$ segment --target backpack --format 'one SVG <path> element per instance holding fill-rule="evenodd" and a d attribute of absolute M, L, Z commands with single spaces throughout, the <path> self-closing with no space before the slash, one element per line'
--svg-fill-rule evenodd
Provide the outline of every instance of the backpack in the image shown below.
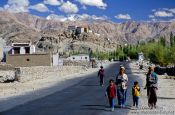
<path fill-rule="evenodd" d="M 157 81 L 158 79 L 156 74 L 155 73 L 151 73 L 153 74 L 150 74 L 148 79 L 149 81 L 150 87 L 153 87 L 157 88 Z"/>

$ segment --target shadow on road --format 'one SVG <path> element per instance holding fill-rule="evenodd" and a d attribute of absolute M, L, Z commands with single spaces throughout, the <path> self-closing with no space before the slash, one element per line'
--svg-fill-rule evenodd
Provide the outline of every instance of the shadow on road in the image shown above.
<path fill-rule="evenodd" d="M 13 114 L 14 115 L 71 115 L 77 115 L 81 114 L 86 115 L 101 115 L 103 112 L 103 115 L 107 115 L 110 110 L 111 112 L 111 110 L 105 97 L 105 94 L 106 88 L 108 84 L 109 79 L 115 79 L 114 74 L 115 76 L 118 72 L 120 63 L 114 63 L 109 66 L 109 67 L 105 69 L 106 73 L 108 76 L 105 77 L 105 83 L 104 87 L 99 86 L 99 82 L 97 77 L 95 77 L 97 73 L 94 73 L 82 79 L 82 78 L 77 79 L 73 79 L 69 81 L 62 82 L 61 84 L 56 87 L 53 87 L 56 89 L 60 87 L 62 87 L 69 84 L 69 85 L 70 86 L 47 96 L 29 102 L 6 111 L 0 113 L 0 115 L 11 115 L 12 112 Z M 128 74 L 129 79 L 129 83 L 127 97 L 127 105 L 125 108 L 121 108 L 117 106 L 114 107 L 118 110 L 114 112 L 120 115 L 126 115 L 133 108 L 129 105 L 132 105 L 132 97 L 131 90 L 134 80 L 138 80 L 141 86 L 141 81 L 137 75 Z M 131 72 L 131 68 L 128 65 L 128 63 L 124 63 L 125 67 L 127 67 L 127 72 Z M 73 81 L 75 85 L 70 85 Z"/>
<path fill-rule="evenodd" d="M 93 105 L 82 105 L 82 107 L 108 107 L 110 106 L 100 105 L 95 104 Z"/>
<path fill-rule="evenodd" d="M 98 86 L 99 87 L 101 85 L 94 84 L 90 84 L 88 85 L 79 85 L 82 86 L 88 87 L 87 86 L 93 87 Z"/>
<path fill-rule="evenodd" d="M 106 111 L 111 111 L 110 106 L 104 105 L 99 105 L 93 104 L 95 105 L 91 104 L 93 105 L 82 105 L 81 108 L 82 106 L 81 110 L 93 110 Z M 115 106 L 115 109 L 122 109 L 131 110 L 135 110 L 133 109 L 132 108 L 131 106 L 122 107 L 122 108 L 119 106 Z"/>
<path fill-rule="evenodd" d="M 174 100 L 175 98 L 167 97 L 159 97 L 158 95 L 158 99 L 163 99 L 172 100 L 170 99 Z"/>
<path fill-rule="evenodd" d="M 98 111 L 96 110 L 101 111 L 111 111 L 103 108 L 83 108 L 80 110 L 91 110 L 95 111 L 93 110 Z"/>
<path fill-rule="evenodd" d="M 106 111 L 110 111 L 106 109 L 110 107 L 105 105 L 101 105 L 93 104 L 95 105 L 91 104 L 93 105 L 82 105 L 81 108 L 82 106 L 81 110 L 93 110 Z"/>

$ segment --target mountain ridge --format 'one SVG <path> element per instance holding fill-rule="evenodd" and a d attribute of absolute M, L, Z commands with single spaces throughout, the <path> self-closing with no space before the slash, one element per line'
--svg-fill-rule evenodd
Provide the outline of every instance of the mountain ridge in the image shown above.
<path fill-rule="evenodd" d="M 77 42 L 77 43 L 81 42 L 90 43 L 86 46 L 90 47 L 91 45 L 88 45 L 92 43 L 97 47 L 91 47 L 94 50 L 98 48 L 98 46 L 102 47 L 103 50 L 108 49 L 116 49 L 117 44 L 135 44 L 139 42 L 145 42 L 149 41 L 153 39 L 157 40 L 162 36 L 166 38 L 167 42 L 169 42 L 169 36 L 171 32 L 175 35 L 175 21 L 169 22 L 138 22 L 129 20 L 129 21 L 121 23 L 116 23 L 111 21 L 98 19 L 96 20 L 86 20 L 68 21 L 50 20 L 48 20 L 44 18 L 36 16 L 26 13 L 12 13 L 1 11 L 0 14 L 0 37 L 1 37 L 6 40 L 8 46 L 11 42 L 19 42 L 27 40 L 31 41 L 35 43 L 39 41 L 42 37 L 56 39 L 54 40 L 59 41 L 59 45 L 63 51 L 65 49 L 64 45 L 73 43 Z M 69 34 L 71 33 L 66 33 L 67 29 L 67 27 L 71 25 L 81 26 L 85 26 L 92 30 L 93 33 L 84 33 L 79 37 L 73 37 Z M 96 34 L 98 34 L 101 36 L 96 36 Z M 56 42 L 55 42 L 55 46 L 56 46 Z M 69 47 L 71 46 L 67 46 L 65 47 Z M 51 41 L 47 41 L 50 42 L 51 44 Z M 68 42 L 70 43 L 65 43 Z"/>

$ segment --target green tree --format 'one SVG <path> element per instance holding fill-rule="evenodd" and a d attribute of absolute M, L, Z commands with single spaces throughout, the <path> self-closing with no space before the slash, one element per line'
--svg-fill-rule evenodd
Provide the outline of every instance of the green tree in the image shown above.
<path fill-rule="evenodd" d="M 148 41 L 148 43 L 155 43 L 155 39 L 150 39 L 152 40 Z"/>
<path fill-rule="evenodd" d="M 161 37 L 159 42 L 160 42 L 161 45 L 165 47 L 166 46 L 166 42 L 165 37 Z"/>
<path fill-rule="evenodd" d="M 122 60 L 126 57 L 126 56 L 123 51 L 124 50 L 119 49 L 121 50 L 117 50 L 116 52 L 117 56 L 117 59 Z"/>
<path fill-rule="evenodd" d="M 133 47 L 130 43 L 129 46 L 129 50 L 132 50 Z"/>
<path fill-rule="evenodd" d="M 159 45 L 155 46 L 153 50 L 150 52 L 149 57 L 152 62 L 156 64 L 163 65 L 164 65 L 164 60 L 165 62 L 164 57 L 164 47 L 162 45 Z"/>
<path fill-rule="evenodd" d="M 127 56 L 128 56 L 132 59 L 137 59 L 138 57 L 138 51 L 135 49 L 131 49 L 133 50 L 129 50 Z"/>
<path fill-rule="evenodd" d="M 170 34 L 170 46 L 172 47 L 174 44 L 174 37 L 172 31 Z"/>
<path fill-rule="evenodd" d="M 98 59 L 99 58 L 101 60 L 108 60 L 109 59 L 108 54 L 108 52 L 100 52 L 99 55 Z"/>
<path fill-rule="evenodd" d="M 124 46 L 123 51 L 125 54 L 128 54 L 129 49 L 128 46 Z"/>
<path fill-rule="evenodd" d="M 175 64 L 175 51 L 174 53 L 175 49 L 175 45 L 172 47 L 171 48 L 169 52 L 170 62 L 170 63 Z"/>

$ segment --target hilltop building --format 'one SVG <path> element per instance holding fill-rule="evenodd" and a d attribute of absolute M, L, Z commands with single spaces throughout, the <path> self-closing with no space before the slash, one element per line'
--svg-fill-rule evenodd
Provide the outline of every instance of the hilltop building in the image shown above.
<path fill-rule="evenodd" d="M 75 34 L 76 32 L 77 26 L 68 26 L 68 31 Z"/>
<path fill-rule="evenodd" d="M 92 33 L 92 29 L 91 31 L 88 26 L 68 26 L 68 31 L 75 34 L 82 34 L 83 32 L 87 33 L 91 32 L 89 33 Z"/>

